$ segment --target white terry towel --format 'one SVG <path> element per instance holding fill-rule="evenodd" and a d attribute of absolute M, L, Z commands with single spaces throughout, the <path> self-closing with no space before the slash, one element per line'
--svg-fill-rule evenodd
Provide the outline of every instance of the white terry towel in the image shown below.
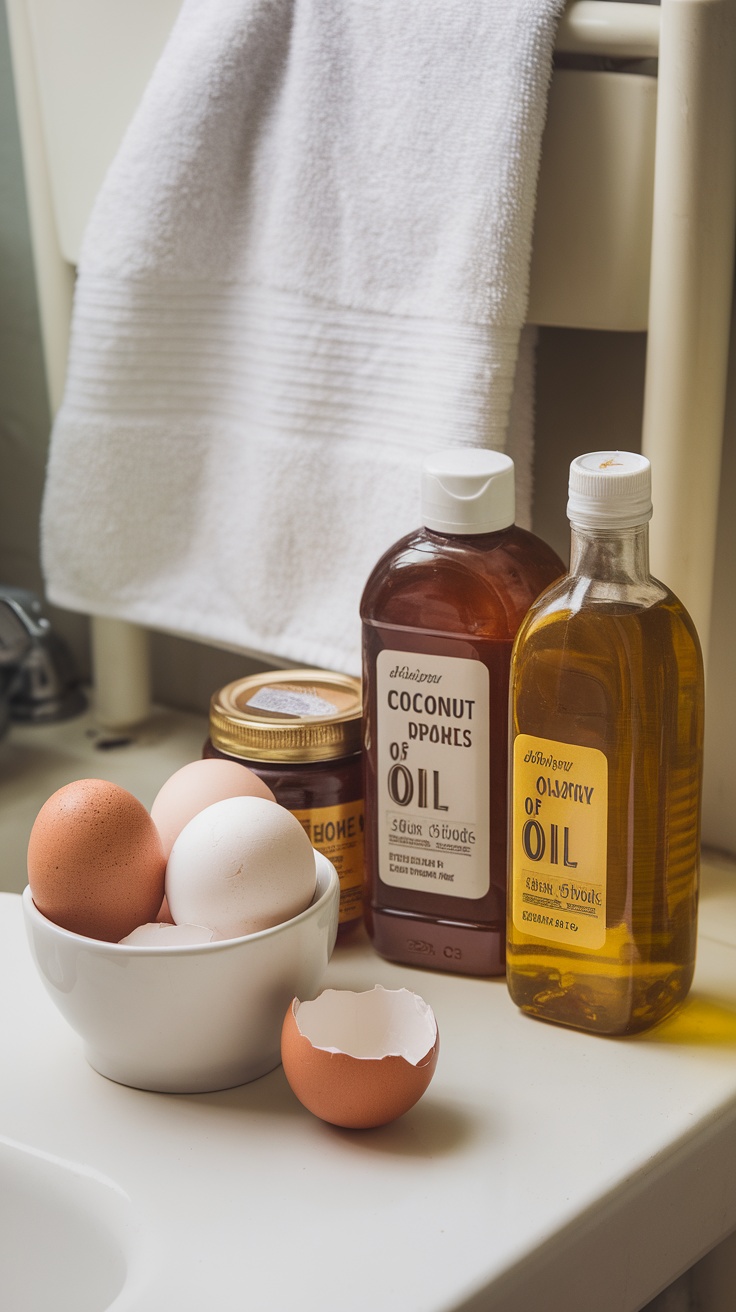
<path fill-rule="evenodd" d="M 121 618 L 294 662 L 359 670 L 359 600 L 366 577 L 386 547 L 419 523 L 419 468 L 428 451 L 454 444 L 505 446 L 527 292 L 536 181 L 556 25 L 563 0 L 194 0 L 187 0 L 96 203 L 80 255 L 66 393 L 53 430 L 42 522 L 44 568 L 50 600 L 66 608 Z M 531 400 L 528 380 L 518 405 L 526 451 L 516 452 L 520 476 L 528 475 Z"/>

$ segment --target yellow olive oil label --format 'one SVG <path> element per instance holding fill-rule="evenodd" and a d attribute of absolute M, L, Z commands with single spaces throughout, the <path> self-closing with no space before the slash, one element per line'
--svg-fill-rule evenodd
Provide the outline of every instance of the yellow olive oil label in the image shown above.
<path fill-rule="evenodd" d="M 362 890 L 364 867 L 364 805 L 362 799 L 334 806 L 291 811 L 301 823 L 314 847 L 332 862 L 337 872 L 340 883 L 340 923 L 357 919 L 362 913 Z"/>
<path fill-rule="evenodd" d="M 511 904 L 514 928 L 523 934 L 585 949 L 603 948 L 606 936 L 608 765 L 605 754 L 597 749 L 557 742 L 522 733 L 515 738 L 513 756 Z"/>

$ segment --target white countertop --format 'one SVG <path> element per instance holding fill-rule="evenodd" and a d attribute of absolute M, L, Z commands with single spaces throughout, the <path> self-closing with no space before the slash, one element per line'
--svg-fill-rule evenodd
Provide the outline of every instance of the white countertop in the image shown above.
<path fill-rule="evenodd" d="M 144 1093 L 113 1084 L 87 1067 L 78 1038 L 58 1015 L 35 973 L 24 936 L 19 896 L 0 894 L 0 1036 L 3 1076 L 0 1086 L 0 1143 L 27 1145 L 37 1158 L 76 1164 L 91 1181 L 103 1176 L 127 1196 L 121 1241 L 130 1252 L 131 1274 L 115 1312 L 236 1312 L 451 1312 L 634 1312 L 736 1226 L 736 869 L 714 858 L 705 865 L 698 968 L 692 995 L 679 1015 L 649 1034 L 626 1040 L 598 1039 L 526 1019 L 512 1006 L 502 981 L 473 980 L 392 966 L 375 955 L 361 931 L 336 949 L 324 984 L 337 987 L 406 986 L 426 997 L 437 1017 L 442 1042 L 437 1073 L 421 1103 L 392 1126 L 366 1132 L 337 1130 L 316 1120 L 295 1101 L 280 1069 L 250 1085 L 214 1095 L 176 1096 Z M 180 758 L 166 761 L 164 776 L 191 756 L 185 734 Z"/>

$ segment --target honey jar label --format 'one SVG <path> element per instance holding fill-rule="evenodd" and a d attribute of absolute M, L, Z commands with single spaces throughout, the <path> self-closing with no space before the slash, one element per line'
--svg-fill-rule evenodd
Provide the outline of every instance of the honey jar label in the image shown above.
<path fill-rule="evenodd" d="M 384 883 L 405 889 L 479 900 L 490 888 L 489 784 L 489 674 L 486 666 L 478 660 L 384 650 L 378 654 L 376 667 L 377 705 L 377 811 L 379 874 Z M 506 734 L 505 722 L 495 731 Z"/>
<path fill-rule="evenodd" d="M 292 814 L 300 821 L 314 847 L 334 864 L 340 882 L 340 903 L 339 922 L 343 923 L 357 919 L 362 913 L 362 890 L 364 866 L 364 807 L 362 799 L 329 807 L 293 810 Z"/>
<path fill-rule="evenodd" d="M 606 934 L 608 763 L 605 754 L 597 749 L 563 743 L 521 733 L 515 738 L 513 756 L 511 902 L 514 928 L 526 935 L 587 949 L 604 947 Z"/>

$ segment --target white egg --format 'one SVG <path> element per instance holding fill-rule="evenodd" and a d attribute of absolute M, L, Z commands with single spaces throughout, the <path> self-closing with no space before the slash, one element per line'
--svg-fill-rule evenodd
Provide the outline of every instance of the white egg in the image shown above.
<path fill-rule="evenodd" d="M 224 937 L 234 937 L 263 930 L 292 918 L 310 904 L 316 888 L 315 853 L 301 823 L 281 805 L 260 797 L 233 797 L 215 803 L 195 815 L 179 834 L 170 853 L 166 873 L 166 897 L 174 922 L 206 926 Z"/>

